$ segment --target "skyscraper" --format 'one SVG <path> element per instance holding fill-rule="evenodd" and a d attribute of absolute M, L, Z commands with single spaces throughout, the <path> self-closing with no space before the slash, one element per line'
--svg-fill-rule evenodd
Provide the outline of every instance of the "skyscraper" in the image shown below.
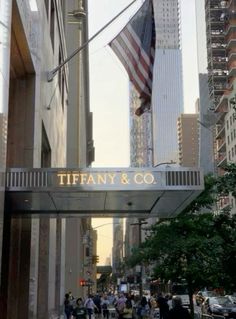
<path fill-rule="evenodd" d="M 198 114 L 181 114 L 179 118 L 178 119 L 178 130 L 179 152 L 179 164 L 183 166 L 190 167 L 195 167 L 199 166 L 199 153 L 199 138 L 198 125 L 199 127 L 198 118 Z"/>
<path fill-rule="evenodd" d="M 179 0 L 160 0 L 158 1 L 153 1 L 156 32 L 156 48 L 154 69 L 152 101 L 153 123 L 153 162 L 154 166 L 162 162 L 168 162 L 172 160 L 176 162 L 178 157 L 177 124 L 177 118 L 183 111 L 183 93 L 182 70 L 182 58 L 180 32 L 180 5 Z"/>
<path fill-rule="evenodd" d="M 216 162 L 218 169 L 218 174 L 224 174 L 223 166 L 227 163 L 236 162 L 236 115 L 235 110 L 236 100 L 235 81 L 236 77 L 235 70 L 235 51 L 236 47 L 235 42 L 235 34 L 236 0 L 229 1 L 213 0 L 205 0 L 205 10 L 208 66 L 208 78 L 210 101 L 210 107 L 217 115 L 217 119 L 215 133 L 216 157 Z M 230 205 L 235 213 L 235 198 L 230 198 L 223 197 L 219 204 L 220 208 L 225 208 Z"/>

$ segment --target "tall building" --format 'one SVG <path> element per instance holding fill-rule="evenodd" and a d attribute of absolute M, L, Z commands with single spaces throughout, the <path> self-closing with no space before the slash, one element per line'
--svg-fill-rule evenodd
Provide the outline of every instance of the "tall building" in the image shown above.
<path fill-rule="evenodd" d="M 215 172 L 215 145 L 214 141 L 215 135 L 215 125 L 217 118 L 216 114 L 213 111 L 209 110 L 210 101 L 208 85 L 208 77 L 207 72 L 203 74 L 199 74 L 199 166 L 204 170 L 204 174 L 213 173 Z"/>
<path fill-rule="evenodd" d="M 68 63 L 69 73 L 68 84 L 69 88 L 67 118 L 67 167 L 82 168 L 89 167 L 94 159 L 94 151 L 92 135 L 92 113 L 90 112 L 89 95 L 88 48 L 85 48 Z M 93 251 L 96 244 L 96 237 L 92 236 L 91 225 L 91 218 L 82 218 L 76 217 L 66 219 L 66 251 L 65 256 L 66 260 L 65 275 L 65 290 L 70 291 L 76 296 L 86 296 L 87 290 L 78 284 L 81 279 L 94 281 L 94 270 L 95 266 L 92 262 Z M 88 40 L 88 9 L 87 0 L 79 1 L 69 0 L 63 3 L 65 16 L 64 18 L 65 24 L 66 43 L 68 56 Z M 74 258 L 71 258 L 72 254 Z"/>
<path fill-rule="evenodd" d="M 90 266 L 95 246 L 90 247 L 91 241 L 96 242 L 96 237 L 90 229 L 90 219 L 76 219 L 71 223 L 63 217 L 49 215 L 47 209 L 45 211 L 46 198 L 41 206 L 36 195 L 27 193 L 30 198 L 22 200 L 31 209 L 38 207 L 42 212 L 37 215 L 25 214 L 23 207 L 19 216 L 11 215 L 15 204 L 10 204 L 7 199 L 4 203 L 5 194 L 5 172 L 11 168 L 42 169 L 71 167 L 88 167 L 93 159 L 92 117 L 89 111 L 88 72 L 87 50 L 74 61 L 78 75 L 74 82 L 69 75 L 68 63 L 56 71 L 55 67 L 61 64 L 87 37 L 87 1 L 34 1 L 2 0 L 0 4 L 0 147 L 1 151 L 0 168 L 0 263 L 1 267 L 0 298 L 0 309 L 1 317 L 7 319 L 31 318 L 29 319 L 57 318 L 63 314 L 63 304 L 65 292 L 70 289 L 76 295 L 83 295 L 79 283 L 79 278 L 91 270 Z M 40 178 L 33 173 L 29 179 L 23 177 L 25 185 L 40 184 Z M 86 257 L 87 248 L 91 248 L 88 257 L 89 265 L 82 266 Z M 88 242 L 83 241 L 83 235 L 90 232 Z M 70 142 L 67 155 L 67 141 Z M 72 91 L 69 95 L 69 85 Z M 34 198 L 38 204 L 33 204 Z"/>
<path fill-rule="evenodd" d="M 235 73 L 235 64 L 236 60 L 235 55 L 236 48 L 235 41 L 235 28 L 234 23 L 236 15 L 236 0 L 227 1 L 213 0 L 205 0 L 205 12 L 206 26 L 207 48 L 208 78 L 210 101 L 210 108 L 217 114 L 217 119 L 215 129 L 215 139 L 216 161 L 217 171 L 219 175 L 224 173 L 222 166 L 228 162 L 236 162 L 236 115 L 235 108 L 236 104 Z M 219 208 L 231 207 L 232 212 L 235 212 L 235 200 L 229 196 L 221 199 L 219 203 Z"/>
<path fill-rule="evenodd" d="M 136 90 L 131 83 L 130 88 L 130 167 L 153 167 L 153 154 L 152 131 L 152 113 L 149 111 L 145 112 L 141 117 L 135 115 L 135 111 L 139 106 L 140 101 Z M 127 258 L 130 254 L 133 247 L 138 247 L 141 239 L 139 237 L 139 227 L 131 224 L 138 223 L 138 218 L 130 218 L 126 219 L 125 238 L 125 255 Z"/>
<path fill-rule="evenodd" d="M 199 84 L 199 151 L 199 166 L 204 170 L 204 174 L 211 173 L 215 172 L 216 165 L 215 164 L 215 149 L 214 145 L 215 133 L 214 127 L 216 122 L 216 116 L 214 112 L 210 108 L 210 100 L 208 84 L 207 63 L 207 48 L 206 33 L 205 10 L 205 0 L 195 0 L 196 27 L 197 41 L 197 54 L 198 62 Z"/>
<path fill-rule="evenodd" d="M 135 111 L 139 106 L 140 100 L 139 100 L 137 92 L 131 84 L 130 87 L 130 163 L 131 167 L 147 167 L 152 166 L 153 162 L 153 158 L 152 157 L 153 153 L 152 140 L 152 115 L 150 111 L 146 112 L 140 117 L 135 115 Z"/>
<path fill-rule="evenodd" d="M 179 154 L 179 165 L 186 167 L 199 167 L 199 128 L 198 118 L 199 118 L 198 114 L 182 114 L 178 119 L 178 132 Z"/>
<path fill-rule="evenodd" d="M 208 78 L 211 109 L 218 115 L 216 125 L 216 150 L 218 173 L 220 174 L 224 173 L 221 166 L 228 162 L 236 162 L 236 118 L 235 114 L 236 98 L 235 79 L 236 75 L 235 70 L 236 59 L 235 55 L 236 49 L 235 23 L 236 13 L 236 0 L 227 1 L 213 0 L 205 0 L 205 11 L 206 25 L 207 47 L 208 69 Z M 234 198 L 223 198 L 221 207 L 230 204 L 234 210 L 235 205 Z"/>
<path fill-rule="evenodd" d="M 123 251 L 124 233 L 124 226 L 123 219 L 121 218 L 114 218 L 113 221 L 114 222 L 113 227 L 113 239 L 112 258 L 112 271 L 113 273 L 117 278 L 121 278 L 123 274 L 123 269 L 122 267 L 124 255 Z"/>
<path fill-rule="evenodd" d="M 145 112 L 142 116 L 138 117 L 134 114 L 139 105 L 136 92 L 131 86 L 130 91 L 130 163 L 131 167 L 151 167 L 164 162 L 168 162 L 172 161 L 177 162 L 178 156 L 177 121 L 178 117 L 183 111 L 182 65 L 182 54 L 180 44 L 180 35 L 179 31 L 180 25 L 179 13 L 180 15 L 179 0 L 173 0 L 169 1 L 161 0 L 159 1 L 153 1 L 156 33 L 156 45 L 154 69 L 152 96 L 152 111 Z M 145 232 L 142 226 L 144 220 L 135 218 L 130 218 L 126 220 L 125 245 L 125 256 L 128 258 L 133 247 L 138 247 L 145 236 Z M 129 269 L 126 275 L 135 278 L 140 278 L 140 269 Z M 150 218 L 144 221 L 150 225 L 156 222 L 156 218 Z M 145 273 L 142 269 L 142 277 L 145 278 Z"/>
<path fill-rule="evenodd" d="M 2 169 L 13 167 L 31 168 L 66 167 L 66 133 L 68 84 L 68 69 L 66 65 L 56 76 L 53 81 L 48 82 L 46 74 L 67 56 L 61 2 L 49 1 L 1 1 L 1 43 L 4 39 L 4 45 L 1 49 L 0 65 L 1 89 L 5 96 L 1 100 L 0 113 L 4 114 L 7 130 L 1 130 L 0 137 L 6 148 L 6 166 L 1 160 Z M 1 305 L 5 305 L 1 310 L 2 318 L 33 318 L 58 317 L 63 301 L 65 278 L 65 256 L 64 252 L 65 238 L 65 218 L 24 218 L 11 216 L 11 206 L 1 200 L 1 211 L 5 209 L 4 225 L 1 219 L 1 238 L 3 229 L 2 272 L 0 293 Z"/>
<path fill-rule="evenodd" d="M 160 0 L 153 2 L 156 32 L 156 48 L 154 68 L 152 103 L 153 137 L 153 162 L 154 166 L 162 162 L 168 162 L 173 161 L 177 162 L 178 156 L 177 123 L 178 116 L 182 113 L 184 108 L 183 103 L 182 59 L 180 31 L 180 0 Z"/>

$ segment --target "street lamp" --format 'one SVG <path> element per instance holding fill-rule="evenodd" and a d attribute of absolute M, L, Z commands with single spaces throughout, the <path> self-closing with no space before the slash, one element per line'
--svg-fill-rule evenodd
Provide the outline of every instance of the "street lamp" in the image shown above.
<path fill-rule="evenodd" d="M 141 231 L 141 226 L 145 224 L 148 224 L 148 222 L 143 220 L 144 219 L 139 219 L 137 223 L 132 223 L 128 225 L 134 226 L 138 225 L 138 245 L 140 248 L 142 240 L 141 235 L 142 234 Z M 141 298 L 142 296 L 143 289 L 142 282 L 142 269 L 143 271 L 142 262 L 140 265 L 140 275 L 139 292 Z"/>

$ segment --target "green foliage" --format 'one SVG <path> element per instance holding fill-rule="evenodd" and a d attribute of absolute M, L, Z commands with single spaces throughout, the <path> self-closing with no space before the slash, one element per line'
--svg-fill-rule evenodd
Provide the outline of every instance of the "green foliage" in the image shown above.
<path fill-rule="evenodd" d="M 227 212 L 222 212 L 216 215 L 208 211 L 218 196 L 233 190 L 236 184 L 236 166 L 231 164 L 228 168 L 228 176 L 216 178 L 210 175 L 205 177 L 205 190 L 195 201 L 188 206 L 183 213 L 176 218 L 155 224 L 152 228 L 145 242 L 141 244 L 140 248 L 134 249 L 131 257 L 128 261 L 129 265 L 133 267 L 138 264 L 153 264 L 153 275 L 157 278 L 174 281 L 178 281 L 185 279 L 192 291 L 198 288 L 207 287 L 223 287 L 229 291 L 235 291 L 236 289 L 236 224 L 236 217 L 231 215 Z"/>
<path fill-rule="evenodd" d="M 214 229 L 213 214 L 203 214 L 194 216 L 184 215 L 179 217 L 166 224 L 158 225 L 156 229 L 143 245 L 142 250 L 146 251 L 145 258 L 147 262 L 151 262 L 155 264 L 154 273 L 156 277 L 168 280 L 177 281 L 184 279 L 194 288 L 205 286 L 209 284 L 219 285 L 218 279 L 221 268 L 219 261 L 219 256 L 222 255 L 223 247 L 222 249 L 223 240 Z"/>
<path fill-rule="evenodd" d="M 227 194 L 232 193 L 233 196 L 236 197 L 236 164 L 234 163 L 229 163 L 223 167 L 225 173 L 224 175 L 219 177 L 216 184 L 217 192 L 219 195 L 224 196 L 229 195 Z"/>
<path fill-rule="evenodd" d="M 184 214 L 191 213 L 195 213 L 200 211 L 203 209 L 207 210 L 211 209 L 216 200 L 216 183 L 217 179 L 211 174 L 204 176 L 204 181 L 205 187 L 204 191 L 193 201 L 188 205 L 182 213 Z"/>

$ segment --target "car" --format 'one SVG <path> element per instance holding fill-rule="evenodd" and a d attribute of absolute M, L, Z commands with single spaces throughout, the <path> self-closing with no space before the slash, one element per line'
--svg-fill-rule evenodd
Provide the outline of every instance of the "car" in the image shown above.
<path fill-rule="evenodd" d="M 218 296 L 216 297 L 206 297 L 202 304 L 202 314 L 213 315 L 223 316 L 229 318 L 227 319 L 231 319 L 236 318 L 236 305 L 232 303 L 230 299 L 228 297 L 224 296 Z"/>
<path fill-rule="evenodd" d="M 197 305 L 200 306 L 207 296 L 208 297 L 212 297 L 216 296 L 216 293 L 213 291 L 201 290 L 203 291 L 198 291 L 198 292 L 195 296 L 195 300 Z"/>
<path fill-rule="evenodd" d="M 232 304 L 236 304 L 236 295 L 226 295 L 226 297 L 228 297 L 232 303 Z"/>

